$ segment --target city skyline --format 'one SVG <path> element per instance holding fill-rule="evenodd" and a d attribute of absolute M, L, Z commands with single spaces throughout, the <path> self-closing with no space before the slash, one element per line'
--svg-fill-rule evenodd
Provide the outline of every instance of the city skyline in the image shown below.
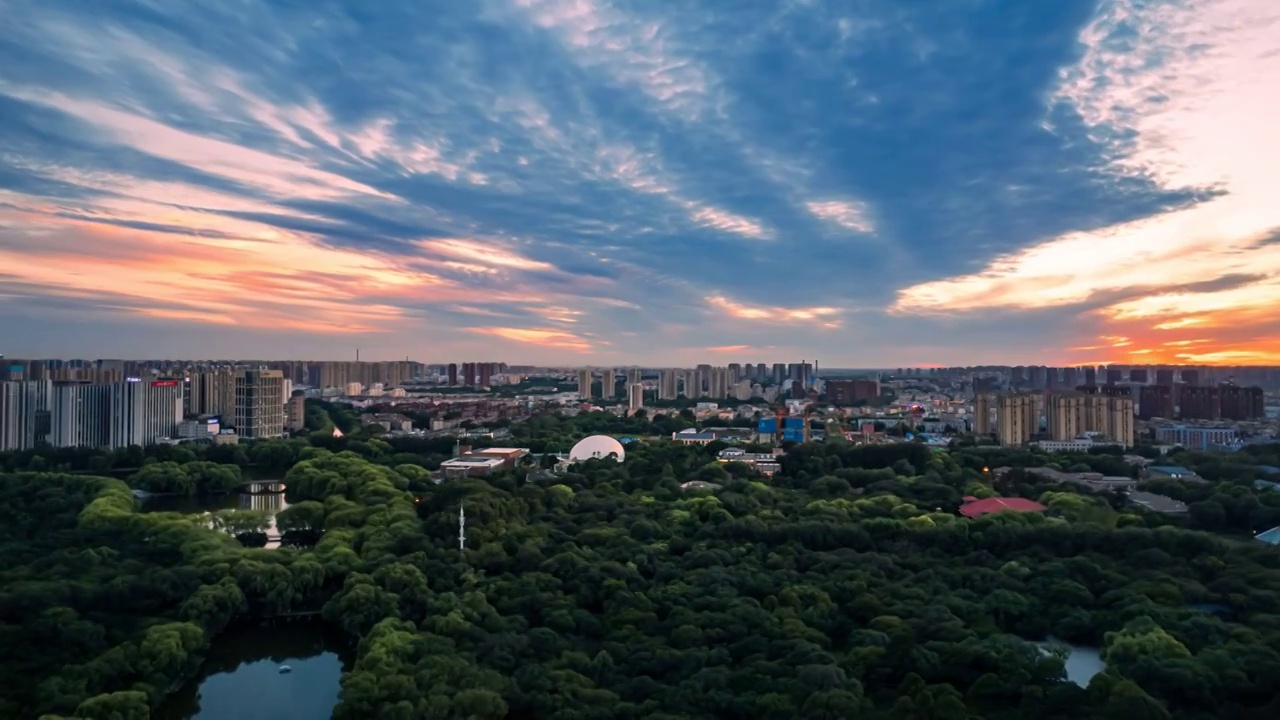
<path fill-rule="evenodd" d="M 598 0 L 501 0 L 426 7 L 419 3 L 292 5 L 256 2 L 176 8 L 118 3 L 86 13 L 73 0 L 11 1 L 0 59 L 0 333 L 9 357 L 216 357 L 368 359 L 506 358 L 520 364 L 674 366 L 783 359 L 846 368 L 1000 365 L 1280 365 L 1280 210 L 1270 158 L 1280 156 L 1280 138 L 1266 126 L 1279 112 L 1280 55 L 1272 51 L 1280 6 L 1265 0 L 1164 3 L 935 3 L 914 12 L 892 2 L 688 3 L 676 7 Z"/>

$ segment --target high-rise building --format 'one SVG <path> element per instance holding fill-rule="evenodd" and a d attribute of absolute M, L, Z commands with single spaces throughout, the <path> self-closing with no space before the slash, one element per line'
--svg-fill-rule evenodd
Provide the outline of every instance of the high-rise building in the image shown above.
<path fill-rule="evenodd" d="M 1131 368 L 1129 371 L 1129 382 L 1136 384 L 1146 384 L 1149 379 L 1149 373 L 1147 368 Z"/>
<path fill-rule="evenodd" d="M 50 412 L 53 395 L 53 382 L 48 380 L 30 381 L 0 381 L 0 451 L 12 451 L 29 450 L 48 442 L 51 429 L 51 417 Z"/>
<path fill-rule="evenodd" d="M 1170 368 L 1160 368 L 1156 370 L 1156 384 L 1162 386 L 1172 386 L 1174 383 L 1174 370 Z"/>
<path fill-rule="evenodd" d="M 695 399 L 702 396 L 702 391 L 699 374 L 696 369 L 684 371 L 681 386 L 681 394 L 687 399 Z"/>
<path fill-rule="evenodd" d="M 1048 428 L 1051 439 L 1059 441 L 1073 440 L 1088 434 L 1096 434 L 1127 447 L 1133 445 L 1133 402 L 1131 398 L 1102 395 L 1074 394 L 1056 394 L 1049 397 L 1047 412 Z"/>
<path fill-rule="evenodd" d="M 465 387 L 472 387 L 476 384 L 477 378 L 477 370 L 475 362 L 464 362 L 461 367 L 462 373 L 460 380 L 460 384 Z"/>
<path fill-rule="evenodd" d="M 660 370 L 659 376 L 658 395 L 658 400 L 676 400 L 679 394 L 679 371 L 669 368 Z"/>
<path fill-rule="evenodd" d="M 643 396 L 644 386 L 640 383 L 633 383 L 628 386 L 628 410 L 633 413 L 644 407 Z"/>
<path fill-rule="evenodd" d="M 1156 385 L 1144 386 L 1140 388 L 1138 408 L 1139 418 L 1145 420 L 1156 418 L 1173 419 L 1175 415 L 1175 404 L 1174 387 L 1170 384 L 1160 384 L 1159 377 Z"/>
<path fill-rule="evenodd" d="M 239 436 L 248 439 L 278 438 L 284 436 L 284 417 L 283 374 L 277 370 L 251 369 L 239 372 L 235 379 L 235 398 L 234 425 Z"/>
<path fill-rule="evenodd" d="M 1076 367 L 1067 367 L 1062 369 L 1062 379 L 1061 384 L 1066 387 L 1071 388 L 1079 384 L 1080 376 L 1080 370 Z"/>
<path fill-rule="evenodd" d="M 726 367 L 715 367 L 710 370 L 708 391 L 711 397 L 717 399 L 727 398 L 729 396 L 730 378 L 730 370 Z"/>
<path fill-rule="evenodd" d="M 290 396 L 286 406 L 286 429 L 292 432 L 297 432 L 305 429 L 306 414 L 305 393 L 300 390 L 294 390 Z"/>
<path fill-rule="evenodd" d="M 1199 369 L 1189 368 L 1187 369 L 1182 369 L 1180 374 L 1182 382 L 1188 385 L 1198 385 L 1200 381 L 1200 373 Z"/>
<path fill-rule="evenodd" d="M 1000 443 L 1004 445 L 1019 445 L 1027 443 L 1039 428 L 1039 419 L 1038 404 L 1034 395 L 1028 394 L 1003 394 L 997 398 L 997 431 Z"/>
<path fill-rule="evenodd" d="M 228 368 L 191 373 L 186 377 L 184 393 L 184 414 L 189 415 L 202 415 L 219 416 L 229 423 L 235 408 L 235 372 Z"/>
<path fill-rule="evenodd" d="M 1060 441 L 1072 440 L 1081 437 L 1085 432 L 1096 428 L 1098 420 L 1090 416 L 1090 411 L 1100 406 L 1094 402 L 1101 396 L 1082 394 L 1054 394 L 1048 399 L 1047 420 L 1048 431 L 1052 439 Z"/>
<path fill-rule="evenodd" d="M 766 382 L 769 378 L 769 369 L 765 363 L 758 363 L 755 368 L 755 375 L 754 379 L 759 382 Z"/>
<path fill-rule="evenodd" d="M 1201 386 L 1185 384 L 1179 387 L 1178 400 L 1178 414 L 1180 419 L 1211 420 L 1221 420 L 1221 400 L 1219 387 Z"/>
<path fill-rule="evenodd" d="M 491 387 L 494 364 L 488 362 L 478 363 L 477 372 L 478 373 L 477 382 L 478 386 L 483 387 Z"/>
<path fill-rule="evenodd" d="M 449 386 L 458 386 L 459 376 L 458 367 L 457 363 L 449 363 L 446 368 L 447 382 Z"/>
<path fill-rule="evenodd" d="M 1220 404 L 1220 417 L 1225 420 L 1246 421 L 1257 419 L 1265 416 L 1264 393 L 1261 387 L 1245 387 L 1232 384 L 1223 384 L 1219 386 Z"/>
<path fill-rule="evenodd" d="M 113 448 L 151 445 L 163 439 L 176 437 L 178 424 L 182 421 L 184 383 L 177 379 L 144 380 L 140 379 L 129 379 L 110 386 L 111 394 L 109 445 Z"/>
<path fill-rule="evenodd" d="M 1107 368 L 1105 372 L 1105 384 L 1109 385 L 1113 385 L 1122 381 L 1123 379 L 1123 370 L 1119 368 Z"/>
<path fill-rule="evenodd" d="M 113 385 L 74 381 L 55 382 L 51 407 L 51 421 L 50 444 L 56 447 L 76 447 L 105 448 L 110 447 Z"/>
<path fill-rule="evenodd" d="M 742 366 L 738 363 L 730 363 L 727 367 L 729 385 L 733 385 L 743 378 Z"/>
<path fill-rule="evenodd" d="M 1083 384 L 1088 385 L 1097 385 L 1097 371 L 1095 366 L 1087 366 L 1083 368 Z"/>
<path fill-rule="evenodd" d="M 782 385 L 788 381 L 789 377 L 787 364 L 783 363 L 773 363 L 771 372 L 773 385 Z"/>
<path fill-rule="evenodd" d="M 578 371 L 578 394 L 581 399 L 586 400 L 591 400 L 593 396 L 592 390 L 593 376 L 592 369 L 585 368 Z"/>
<path fill-rule="evenodd" d="M 992 413 L 994 406 L 995 396 L 989 393 L 979 393 L 975 395 L 974 410 L 972 421 L 972 431 L 975 436 L 982 437 L 988 437 L 993 434 Z"/>
<path fill-rule="evenodd" d="M 628 385 L 642 383 L 643 377 L 643 371 L 639 368 L 629 368 L 626 373 Z"/>
<path fill-rule="evenodd" d="M 1117 442 L 1126 447 L 1132 447 L 1135 443 L 1134 414 L 1134 404 L 1131 397 L 1105 397 L 1103 401 L 1106 406 L 1106 425 L 1099 429 L 1106 438 Z"/>
<path fill-rule="evenodd" d="M 834 379 L 826 381 L 825 389 L 829 402 L 836 405 L 853 405 L 859 403 L 870 403 L 876 401 L 880 396 L 880 384 L 878 380 L 866 379 Z"/>

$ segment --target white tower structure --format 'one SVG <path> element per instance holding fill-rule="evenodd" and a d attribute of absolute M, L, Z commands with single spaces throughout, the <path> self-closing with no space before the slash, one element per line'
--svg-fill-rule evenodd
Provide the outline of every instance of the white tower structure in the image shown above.
<path fill-rule="evenodd" d="M 459 514 L 459 526 L 458 543 L 460 555 L 465 553 L 465 542 L 466 538 L 465 533 L 465 513 L 464 508 L 460 505 Z"/>

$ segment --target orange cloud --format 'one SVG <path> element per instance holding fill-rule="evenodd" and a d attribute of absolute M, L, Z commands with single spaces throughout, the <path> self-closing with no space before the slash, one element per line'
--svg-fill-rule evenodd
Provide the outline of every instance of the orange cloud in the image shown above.
<path fill-rule="evenodd" d="M 724 346 L 721 346 L 705 348 L 706 352 L 717 353 L 733 353 L 747 351 L 752 349 L 752 347 L 748 345 L 728 345 Z"/>
<path fill-rule="evenodd" d="M 578 352 L 589 352 L 593 346 L 584 338 L 559 330 L 547 328 L 519 328 L 497 327 L 470 328 L 473 333 L 489 335 L 517 342 L 547 347 L 570 350 Z"/>
<path fill-rule="evenodd" d="M 1149 362 L 1272 363 L 1280 335 L 1280 244 L 1273 242 L 1280 220 L 1280 179 L 1265 159 L 1280 156 L 1280 138 L 1266 120 L 1280 114 L 1280 97 L 1269 90 L 1280 82 L 1280 54 L 1274 52 L 1274 25 L 1280 21 L 1280 6 L 1269 0 L 1237 0 L 1172 7 L 1142 7 L 1120 0 L 1105 7 L 1079 35 L 1086 52 L 1076 65 L 1063 70 L 1052 101 L 1072 106 L 1111 159 L 1109 171 L 1116 175 L 1149 177 L 1166 190 L 1217 189 L 1214 197 L 1163 214 L 1092 231 L 1070 233 L 997 258 L 978 272 L 902 288 L 891 309 L 897 313 L 942 314 L 1097 305 L 1089 316 L 1101 334 L 1122 334 L 1134 340 L 1121 357 L 1141 354 Z M 1209 340 L 1215 351 L 1171 353 L 1178 341 Z M 1175 335 L 1188 329 L 1196 334 L 1190 338 Z"/>
<path fill-rule="evenodd" d="M 250 328 L 293 329 L 317 332 L 368 332 L 391 330 L 410 313 L 403 308 L 442 302 L 527 302 L 534 298 L 511 291 L 480 291 L 426 272 L 405 268 L 397 257 L 371 251 L 358 251 L 327 246 L 308 236 L 250 223 L 254 239 L 164 233 L 23 213 L 0 213 L 0 282 L 46 294 L 95 301 L 100 308 L 147 317 L 234 325 Z"/>

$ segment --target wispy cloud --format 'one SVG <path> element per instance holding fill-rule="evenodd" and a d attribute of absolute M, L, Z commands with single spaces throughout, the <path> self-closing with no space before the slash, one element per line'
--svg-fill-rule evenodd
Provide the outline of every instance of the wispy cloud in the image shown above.
<path fill-rule="evenodd" d="M 485 266 L 530 271 L 554 271 L 556 267 L 549 263 L 530 259 L 514 251 L 504 248 L 498 244 L 459 239 L 436 239 L 420 241 L 420 246 L 429 251 L 452 258 Z"/>
<path fill-rule="evenodd" d="M 514 0 L 513 6 L 526 12 L 535 24 L 554 33 L 568 51 L 586 68 L 602 71 L 618 83 L 639 88 L 653 100 L 689 118 L 696 118 L 707 108 L 712 82 L 709 71 L 697 61 L 673 48 L 666 26 L 659 20 L 644 20 L 612 7 L 604 0 Z"/>
<path fill-rule="evenodd" d="M 754 321 L 814 323 L 823 327 L 833 328 L 840 326 L 839 310 L 831 307 L 810 307 L 794 308 L 751 305 L 734 301 L 722 296 L 706 297 L 706 302 L 715 310 L 734 318 Z"/>
<path fill-rule="evenodd" d="M 582 353 L 591 351 L 594 347 L 588 340 L 573 334 L 561 330 L 546 328 L 479 327 L 469 329 L 474 333 L 491 336 L 518 343 L 567 350 Z"/>
<path fill-rule="evenodd" d="M 811 201 L 806 203 L 805 207 L 814 215 L 819 218 L 833 223 L 845 229 L 858 233 L 869 233 L 874 232 L 874 226 L 870 218 L 868 209 L 864 203 L 855 201 L 828 200 L 830 201 Z"/>

